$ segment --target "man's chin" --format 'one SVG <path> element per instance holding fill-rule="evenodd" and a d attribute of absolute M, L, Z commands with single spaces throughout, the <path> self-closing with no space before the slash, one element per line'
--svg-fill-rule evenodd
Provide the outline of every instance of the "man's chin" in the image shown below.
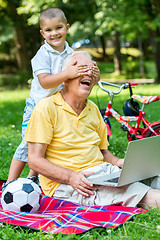
<path fill-rule="evenodd" d="M 86 98 L 87 99 L 88 98 L 90 94 L 92 89 L 90 88 L 88 89 L 81 89 L 80 94 L 81 92 L 81 97 L 84 97 L 84 100 Z"/>

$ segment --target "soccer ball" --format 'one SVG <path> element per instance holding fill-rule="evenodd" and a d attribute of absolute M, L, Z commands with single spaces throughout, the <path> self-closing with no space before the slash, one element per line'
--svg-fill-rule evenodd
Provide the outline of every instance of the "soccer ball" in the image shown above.
<path fill-rule="evenodd" d="M 1 203 L 4 210 L 15 211 L 31 212 L 32 213 L 37 212 L 40 206 L 40 200 L 42 196 L 42 194 L 41 190 L 38 185 L 31 180 L 30 179 L 22 178 L 18 178 L 18 179 L 8 184 L 2 193 L 1 199 Z"/>

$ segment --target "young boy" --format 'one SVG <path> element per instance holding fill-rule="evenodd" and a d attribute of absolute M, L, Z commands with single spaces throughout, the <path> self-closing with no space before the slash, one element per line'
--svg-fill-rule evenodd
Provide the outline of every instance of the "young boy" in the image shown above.
<path fill-rule="evenodd" d="M 70 79 L 86 74 L 84 73 L 88 70 L 88 66 L 84 65 L 77 67 L 75 62 L 72 66 L 68 67 L 65 71 L 61 71 L 63 59 L 69 54 L 73 52 L 73 49 L 71 49 L 66 41 L 66 36 L 68 32 L 70 26 L 67 22 L 66 18 L 62 10 L 58 8 L 50 7 L 43 11 L 40 15 L 40 32 L 45 39 L 45 43 L 40 48 L 36 54 L 31 61 L 33 73 L 33 79 L 30 92 L 30 97 L 26 99 L 26 106 L 24 112 L 22 126 L 22 141 L 18 147 L 13 157 L 10 168 L 8 178 L 6 183 L 7 183 L 19 177 L 23 169 L 28 161 L 28 144 L 23 140 L 25 135 L 26 129 L 33 109 L 37 102 L 41 99 L 55 93 L 62 88 L 62 83 L 68 79 Z M 30 170 L 28 177 L 29 178 L 38 183 L 38 175 L 34 170 Z M 98 68 L 96 65 L 92 69 L 94 75 L 98 82 L 99 74 Z"/>

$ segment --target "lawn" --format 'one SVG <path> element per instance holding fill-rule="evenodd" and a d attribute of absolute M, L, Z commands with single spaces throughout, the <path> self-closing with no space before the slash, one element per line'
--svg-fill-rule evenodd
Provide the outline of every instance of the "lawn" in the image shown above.
<path fill-rule="evenodd" d="M 126 239 L 140 239 L 144 240 L 151 239 L 160 239 L 160 210 L 153 210 L 143 214 L 135 216 L 132 221 L 127 222 L 122 226 L 114 230 L 98 228 L 77 236 L 73 235 L 63 235 L 59 234 L 53 235 L 35 231 L 7 225 L 0 225 L 0 239 L 10 239 L 14 240 L 24 239 L 28 240 L 29 239 L 35 240 L 42 239 L 80 239 L 86 240 L 105 239 L 115 240 Z M 0 94 L 0 170 L 0 179 L 6 179 L 8 174 L 10 163 L 15 150 L 21 139 L 21 126 L 23 111 L 25 104 L 25 98 L 29 96 L 29 89 L 22 89 L 24 90 L 8 91 L 1 91 Z M 126 132 L 121 131 L 119 124 L 113 119 L 111 119 L 113 137 L 110 138 L 110 144 L 109 148 L 112 152 L 120 157 L 124 157 L 124 153 L 126 149 L 127 143 Z M 90 97 L 100 108 L 105 108 L 108 99 L 107 95 L 95 86 Z M 146 106 L 146 118 L 150 121 L 160 120 L 160 102 L 156 102 Z M 153 94 L 160 95 L 160 85 L 151 85 L 140 85 L 135 87 L 134 92 L 136 94 L 151 95 Z M 113 106 L 118 112 L 123 113 L 122 108 L 124 102 L 129 96 L 128 90 L 124 90 L 121 94 L 115 97 Z M 26 177 L 28 173 L 28 166 L 26 166 L 22 174 L 22 177 Z"/>

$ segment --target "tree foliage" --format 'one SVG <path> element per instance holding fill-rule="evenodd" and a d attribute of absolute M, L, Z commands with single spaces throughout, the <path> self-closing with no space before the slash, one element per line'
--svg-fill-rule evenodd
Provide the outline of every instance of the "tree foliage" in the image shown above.
<path fill-rule="evenodd" d="M 152 57 L 155 62 L 157 73 L 157 82 L 160 83 L 160 64 L 159 60 L 160 50 L 160 0 L 136 0 L 132 1 L 124 0 L 83 0 L 79 1 L 75 0 L 8 0 L 0 0 L 1 7 L 0 12 L 0 48 L 1 52 L 10 52 L 15 53 L 18 65 L 22 69 L 29 69 L 30 59 L 31 59 L 41 44 L 41 38 L 39 32 L 39 15 L 42 10 L 50 6 L 60 7 L 66 14 L 68 21 L 71 25 L 69 42 L 72 43 L 73 41 L 80 40 L 84 38 L 90 38 L 91 40 L 100 39 L 103 45 L 104 55 L 105 57 L 106 41 L 108 39 L 112 40 L 115 48 L 115 57 L 119 70 L 122 70 L 121 53 L 121 44 L 127 41 L 136 46 L 139 47 L 142 52 L 141 59 L 143 61 L 143 51 L 147 57 L 148 52 L 152 53 Z"/>

